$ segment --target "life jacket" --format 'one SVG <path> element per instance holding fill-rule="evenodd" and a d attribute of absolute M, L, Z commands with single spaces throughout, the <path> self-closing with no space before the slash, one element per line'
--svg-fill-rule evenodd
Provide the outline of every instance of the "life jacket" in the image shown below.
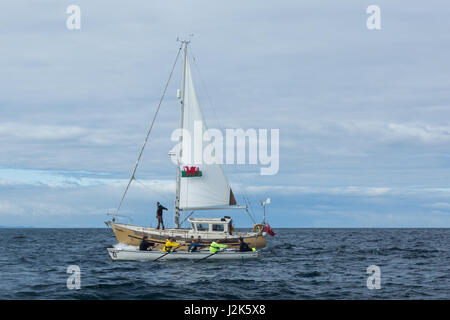
<path fill-rule="evenodd" d="M 168 252 L 173 248 L 180 246 L 180 243 L 172 242 L 170 240 L 166 240 L 165 246 L 164 246 L 162 251 L 164 252 Z"/>
<path fill-rule="evenodd" d="M 221 248 L 225 248 L 228 246 L 224 244 L 220 244 L 213 241 L 210 245 L 210 253 L 215 253 Z"/>

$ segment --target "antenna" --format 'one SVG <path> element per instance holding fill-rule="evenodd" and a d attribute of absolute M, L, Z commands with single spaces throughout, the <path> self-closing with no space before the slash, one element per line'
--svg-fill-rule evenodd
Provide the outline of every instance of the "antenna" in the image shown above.
<path fill-rule="evenodd" d="M 189 34 L 187 38 L 190 40 L 186 40 L 183 38 L 177 37 L 177 42 L 179 42 L 187 44 L 191 42 L 191 40 L 194 36 L 194 34 Z"/>
<path fill-rule="evenodd" d="M 264 201 L 265 200 L 261 200 L 260 204 L 261 204 L 262 207 L 263 205 L 264 213 L 263 224 L 267 223 L 266 222 L 266 216 L 265 209 L 266 205 L 271 203 L 271 202 L 270 198 L 268 198 Z"/>

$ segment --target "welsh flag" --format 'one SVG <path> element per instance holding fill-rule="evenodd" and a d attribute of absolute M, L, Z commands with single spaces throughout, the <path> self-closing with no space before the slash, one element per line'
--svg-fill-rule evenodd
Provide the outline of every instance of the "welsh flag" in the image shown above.
<path fill-rule="evenodd" d="M 182 173 L 182 177 L 201 177 L 202 175 L 202 171 L 199 170 L 199 167 L 191 166 L 184 166 Z"/>
<path fill-rule="evenodd" d="M 266 232 L 271 236 L 275 236 L 275 234 L 269 224 L 265 224 L 264 228 L 262 229 Z"/>

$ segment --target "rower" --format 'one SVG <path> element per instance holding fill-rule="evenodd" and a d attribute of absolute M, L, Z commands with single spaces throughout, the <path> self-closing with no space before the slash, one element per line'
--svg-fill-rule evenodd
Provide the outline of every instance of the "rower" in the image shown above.
<path fill-rule="evenodd" d="M 139 248 L 140 251 L 151 251 L 152 249 L 155 245 L 155 243 L 151 242 L 148 241 L 148 237 L 146 236 L 145 235 L 140 243 Z"/>
<path fill-rule="evenodd" d="M 188 252 L 197 252 L 199 248 L 202 248 L 206 246 L 207 245 L 203 245 L 199 243 L 199 241 L 197 242 L 193 239 L 191 243 L 188 248 Z"/>
<path fill-rule="evenodd" d="M 210 246 L 210 253 L 215 253 L 219 251 L 220 250 L 227 248 L 227 245 L 223 244 L 215 243 L 217 242 L 213 241 Z"/>
<path fill-rule="evenodd" d="M 240 237 L 239 240 L 240 246 L 239 251 L 241 252 L 252 251 L 252 250 L 248 245 L 246 242 L 245 243 L 242 237 Z"/>
<path fill-rule="evenodd" d="M 164 252 L 169 252 L 173 250 L 174 252 L 175 250 L 175 249 L 181 245 L 180 243 L 176 243 L 172 237 L 169 237 L 166 241 L 165 245 L 162 250 Z"/>

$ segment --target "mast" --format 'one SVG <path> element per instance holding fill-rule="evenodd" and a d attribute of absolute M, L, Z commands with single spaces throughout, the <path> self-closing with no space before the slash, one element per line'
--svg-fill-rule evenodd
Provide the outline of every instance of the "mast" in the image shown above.
<path fill-rule="evenodd" d="M 175 228 L 180 228 L 179 218 L 180 216 L 180 196 L 181 168 L 182 146 L 182 142 L 183 138 L 181 133 L 179 140 L 180 151 L 179 151 L 177 159 L 177 165 L 176 186 L 175 209 L 174 220 L 174 224 Z M 187 54 L 187 46 L 190 41 L 182 40 L 183 52 L 182 80 L 181 85 L 180 108 L 180 117 L 179 126 L 182 131 L 183 128 L 184 107 L 185 93 L 185 85 Z"/>

